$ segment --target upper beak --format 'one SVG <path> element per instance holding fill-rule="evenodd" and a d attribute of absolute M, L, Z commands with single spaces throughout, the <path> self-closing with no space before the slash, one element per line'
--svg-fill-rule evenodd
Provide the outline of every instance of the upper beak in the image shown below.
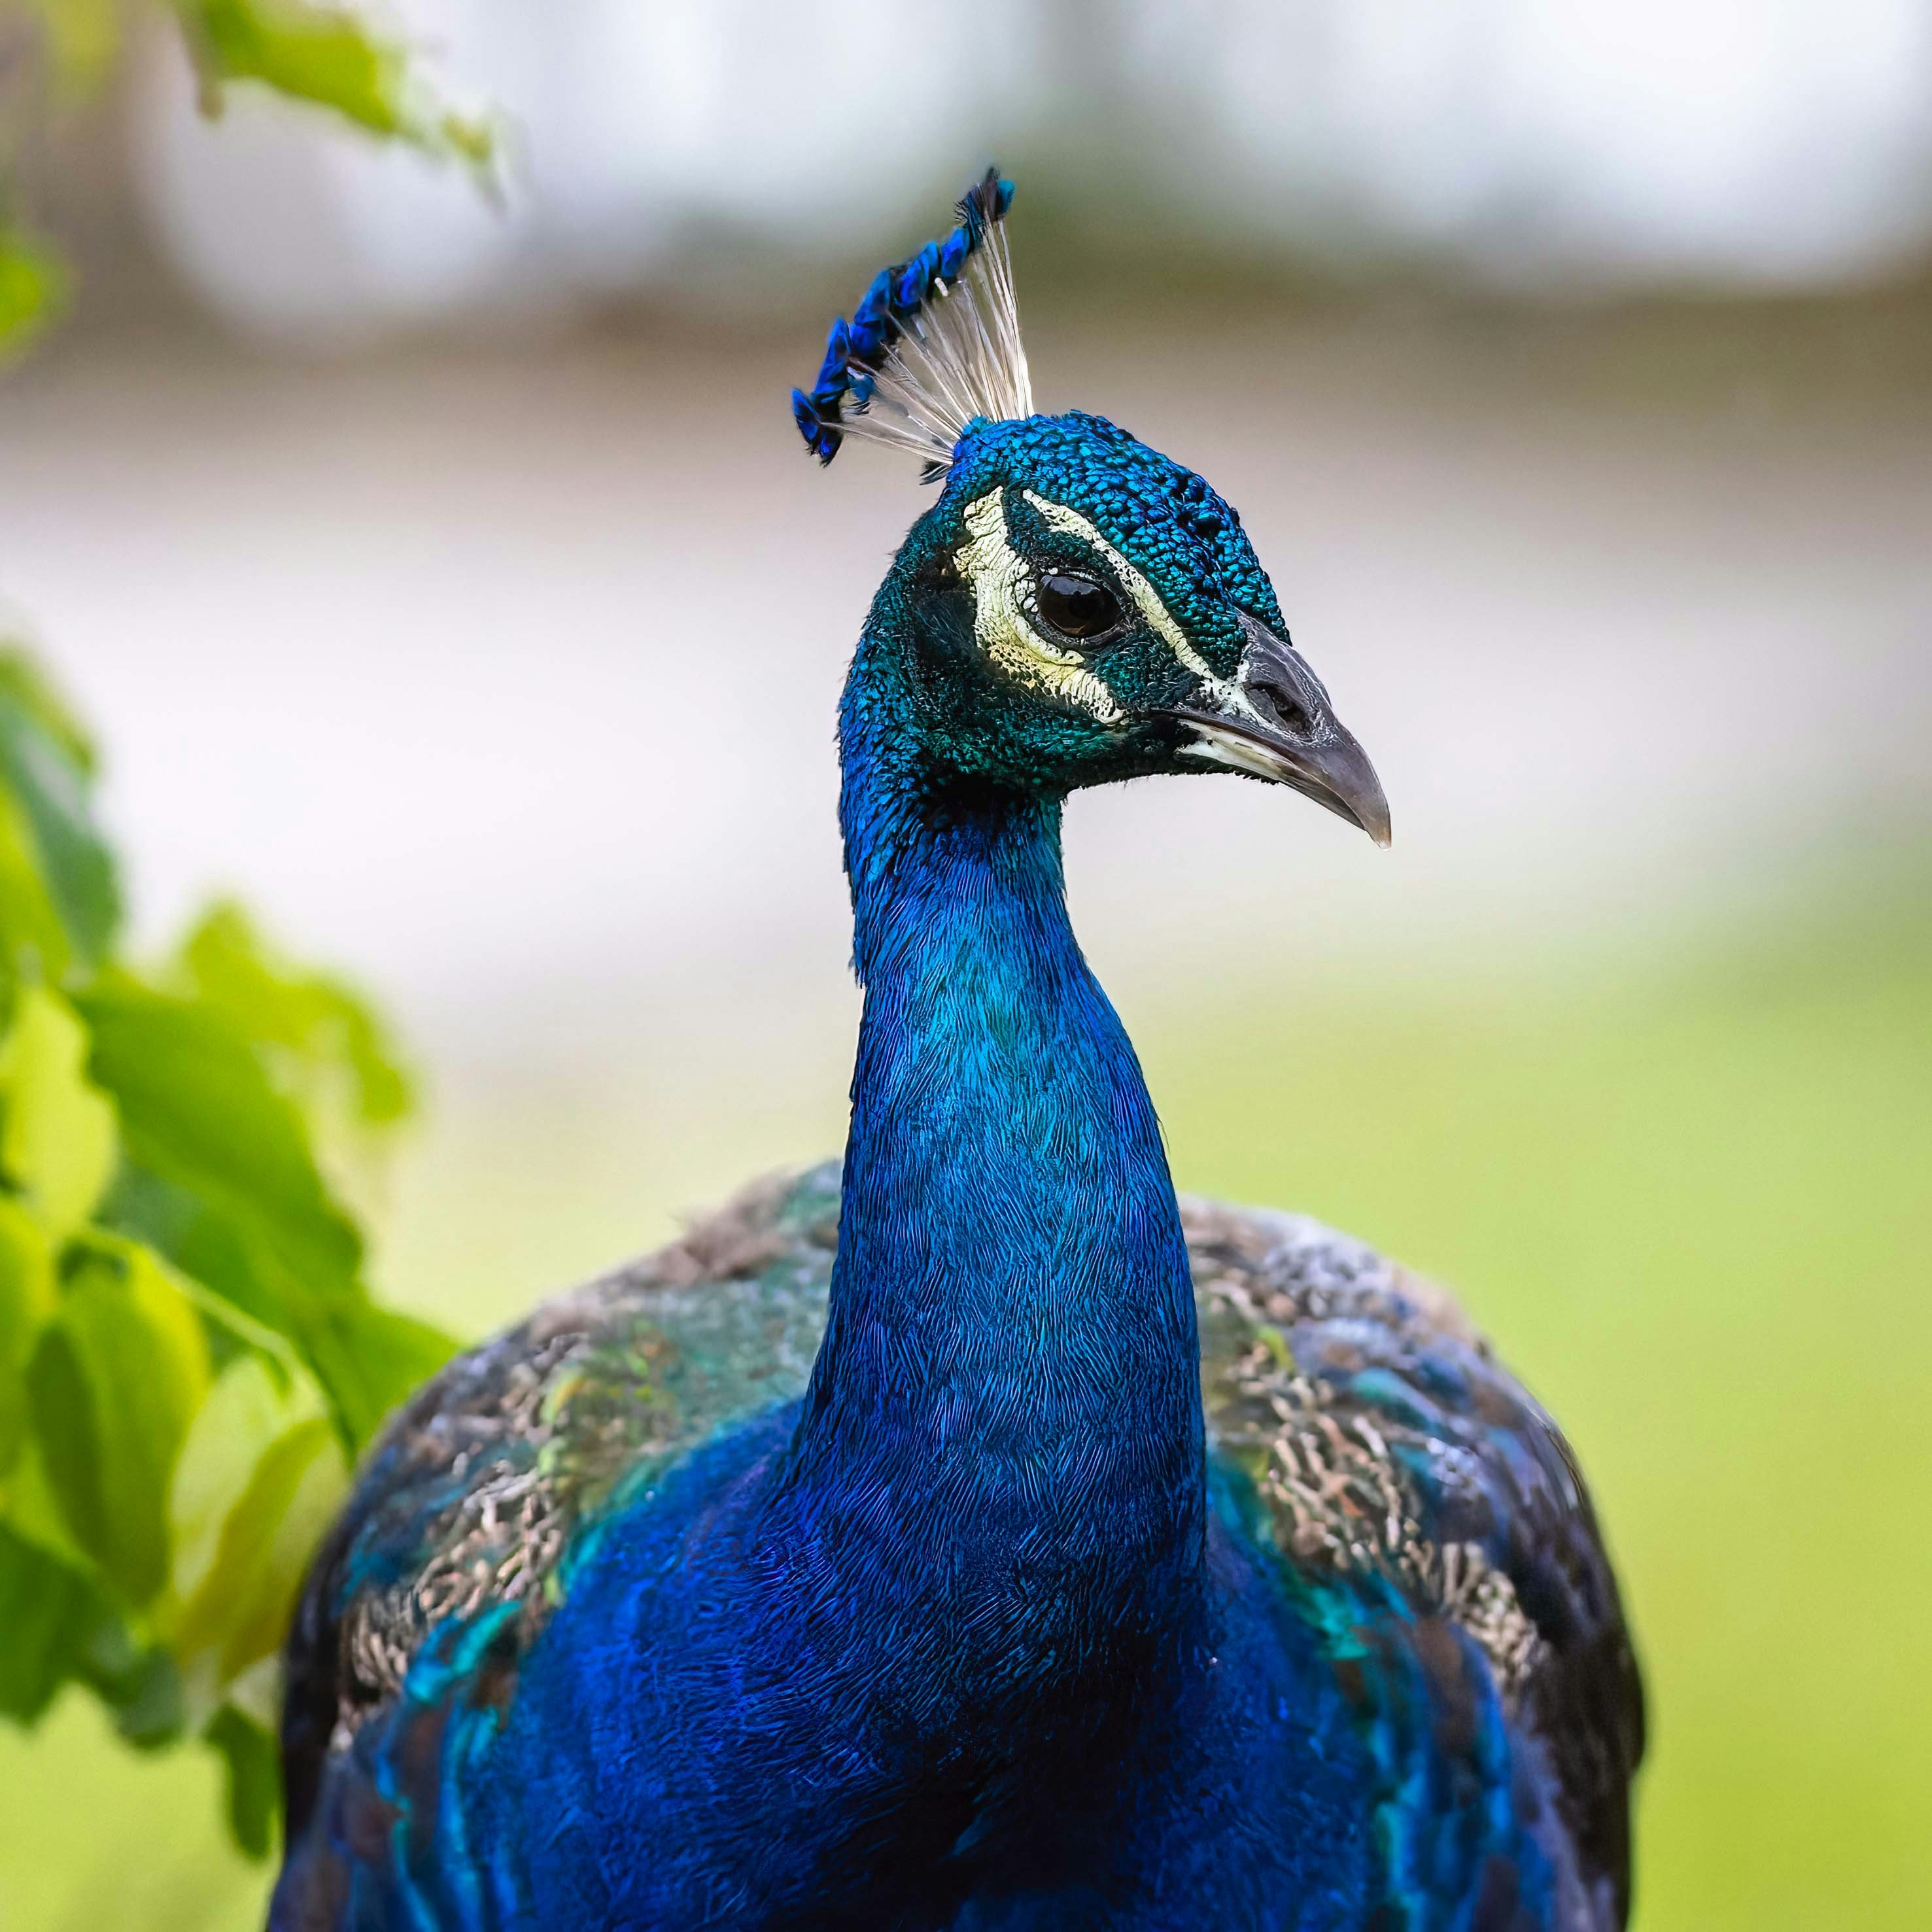
<path fill-rule="evenodd" d="M 1380 782 L 1361 746 L 1337 718 L 1324 686 L 1289 643 L 1244 613 L 1240 618 L 1248 640 L 1236 692 L 1224 707 L 1212 711 L 1184 707 L 1168 713 L 1197 734 L 1186 751 L 1294 788 L 1367 832 L 1378 847 L 1390 843 L 1390 814 Z"/>

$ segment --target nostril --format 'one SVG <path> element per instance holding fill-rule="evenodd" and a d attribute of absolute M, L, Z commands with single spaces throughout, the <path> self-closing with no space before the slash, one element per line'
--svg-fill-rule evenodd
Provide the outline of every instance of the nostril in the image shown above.
<path fill-rule="evenodd" d="M 1285 730 L 1296 735 L 1312 735 L 1313 727 L 1311 715 L 1298 697 L 1289 688 L 1270 682 L 1258 687 Z"/>

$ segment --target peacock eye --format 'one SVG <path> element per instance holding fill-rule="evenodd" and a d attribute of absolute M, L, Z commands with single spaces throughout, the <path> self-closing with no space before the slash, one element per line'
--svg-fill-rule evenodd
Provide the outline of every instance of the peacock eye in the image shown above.
<path fill-rule="evenodd" d="M 1084 640 L 1094 638 L 1112 629 L 1120 620 L 1120 607 L 1113 592 L 1102 584 L 1085 576 L 1056 572 L 1042 577 L 1036 588 L 1036 605 L 1040 615 L 1049 626 L 1064 636 Z"/>

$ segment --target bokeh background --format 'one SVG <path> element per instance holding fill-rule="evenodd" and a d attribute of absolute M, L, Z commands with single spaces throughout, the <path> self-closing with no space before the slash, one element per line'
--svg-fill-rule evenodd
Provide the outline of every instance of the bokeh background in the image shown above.
<path fill-rule="evenodd" d="M 292 946 L 346 968 L 394 1014 L 430 1078 L 429 1113 L 391 1178 L 380 1261 L 388 1294 L 470 1334 L 672 1230 L 679 1210 L 838 1144 L 856 1011 L 833 820 L 832 704 L 871 589 L 923 496 L 904 464 L 858 446 L 824 476 L 800 458 L 784 399 L 873 267 L 916 246 L 988 156 L 1018 178 L 1016 265 L 1042 405 L 1096 407 L 1202 470 L 1243 512 L 1296 634 L 1383 772 L 1397 826 L 1388 854 L 1283 794 L 1228 782 L 1151 784 L 1075 802 L 1068 868 L 1080 930 L 1143 1051 L 1183 1186 L 1303 1208 L 1452 1281 L 1578 1443 L 1619 1559 L 1653 1696 L 1636 1918 L 1646 1932 L 1932 1924 L 1932 8 L 1912 0 L 1234 0 L 938 7 L 889 0 L 412 0 L 399 12 L 452 90 L 503 110 L 512 158 L 500 208 L 461 175 L 264 100 L 203 122 L 178 49 L 157 32 L 95 105 L 35 118 L 22 165 L 83 279 L 67 329 L 0 386 L 0 591 L 100 729 L 142 934 L 158 947 L 212 890 L 239 890 Z M 266 1882 L 224 1844 L 212 1760 L 129 1758 L 76 1696 L 35 1739 L 0 1735 L 0 1922 L 10 1932 L 250 1927 Z"/>

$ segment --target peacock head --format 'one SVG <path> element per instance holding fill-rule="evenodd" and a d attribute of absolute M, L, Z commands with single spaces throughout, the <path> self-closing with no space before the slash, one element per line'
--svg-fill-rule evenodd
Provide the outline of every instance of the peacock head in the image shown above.
<path fill-rule="evenodd" d="M 848 705 L 890 720 L 910 752 L 935 774 L 1052 792 L 1163 772 L 1228 770 L 1294 788 L 1388 844 L 1388 807 L 1369 760 L 1336 717 L 1324 686 L 1289 641 L 1274 590 L 1233 509 L 1199 476 L 1100 416 L 1034 414 L 1004 227 L 1013 188 L 992 170 L 960 202 L 956 231 L 877 278 L 851 318 L 835 322 L 814 389 L 794 392 L 794 416 L 810 451 L 829 464 L 848 435 L 888 443 L 917 454 L 940 495 L 912 530 L 880 591 Z"/>

